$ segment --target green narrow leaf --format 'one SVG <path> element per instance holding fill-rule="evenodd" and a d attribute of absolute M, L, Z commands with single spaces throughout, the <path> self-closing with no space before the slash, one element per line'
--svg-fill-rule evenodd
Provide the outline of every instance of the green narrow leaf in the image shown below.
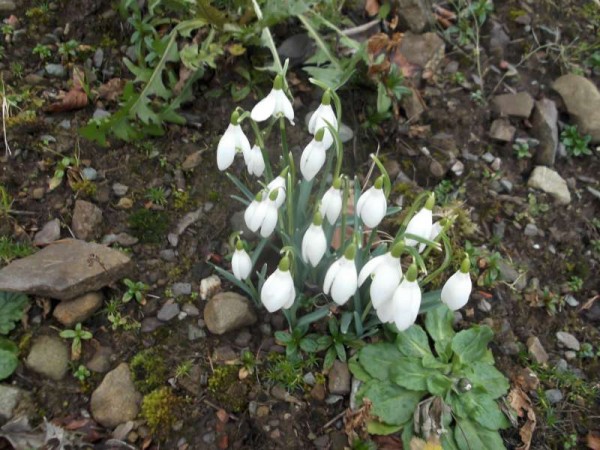
<path fill-rule="evenodd" d="M 417 325 L 413 325 L 408 329 L 398 333 L 396 340 L 397 347 L 402 355 L 412 357 L 423 357 L 432 354 L 429 344 L 427 335 L 421 327 Z"/>
<path fill-rule="evenodd" d="M 329 307 L 323 307 L 316 310 L 300 318 L 297 323 L 297 326 L 301 327 L 302 326 L 307 326 L 312 323 L 317 321 L 327 316 L 329 312 Z"/>

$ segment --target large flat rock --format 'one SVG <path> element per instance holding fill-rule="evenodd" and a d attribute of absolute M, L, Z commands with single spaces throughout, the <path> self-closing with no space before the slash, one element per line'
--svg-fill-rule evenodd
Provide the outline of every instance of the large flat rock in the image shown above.
<path fill-rule="evenodd" d="M 38 252 L 30 256 L 17 260 L 0 270 L 0 291 L 19 292 L 64 300 L 71 299 L 91 291 L 95 291 L 129 275 L 133 268 L 133 263 L 129 257 L 118 251 L 102 245 L 71 239 L 57 241 Z"/>

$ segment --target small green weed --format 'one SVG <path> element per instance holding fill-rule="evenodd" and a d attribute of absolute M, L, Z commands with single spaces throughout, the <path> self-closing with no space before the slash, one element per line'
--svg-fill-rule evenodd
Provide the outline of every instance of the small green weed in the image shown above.
<path fill-rule="evenodd" d="M 46 45 L 39 43 L 33 48 L 32 53 L 34 55 L 38 55 L 39 59 L 43 61 L 48 59 L 52 56 L 52 52 L 51 48 L 47 45 Z"/>
<path fill-rule="evenodd" d="M 5 236 L 0 236 L 0 262 L 7 264 L 14 259 L 22 258 L 29 255 L 33 254 L 35 250 L 31 245 L 27 243 L 23 243 L 13 242 L 9 237 Z"/>
<path fill-rule="evenodd" d="M 167 213 L 164 211 L 153 211 L 143 208 L 131 214 L 128 219 L 128 223 L 133 235 L 139 239 L 141 243 L 160 243 L 164 239 L 169 223 L 169 219 Z"/>
<path fill-rule="evenodd" d="M 165 189 L 162 187 L 153 187 L 155 188 L 150 188 L 146 191 L 145 198 L 151 202 L 156 205 L 163 206 L 167 204 L 167 198 Z"/>
<path fill-rule="evenodd" d="M 564 145 L 568 155 L 572 157 L 577 157 L 591 155 L 592 153 L 588 146 L 591 140 L 591 136 L 587 135 L 581 137 L 576 125 L 567 125 L 561 133 L 561 143 Z"/>
<path fill-rule="evenodd" d="M 568 286 L 570 291 L 576 293 L 574 292 L 579 292 L 583 287 L 584 280 L 576 276 L 572 276 L 568 282 Z"/>
<path fill-rule="evenodd" d="M 127 303 L 134 298 L 139 304 L 145 304 L 145 298 L 144 294 L 150 287 L 141 281 L 135 282 L 127 278 L 126 277 L 123 281 L 127 288 L 127 291 L 123 294 L 122 301 L 123 303 Z"/>
<path fill-rule="evenodd" d="M 520 142 L 513 144 L 513 148 L 518 159 L 532 158 L 532 154 L 530 152 L 529 144 L 526 142 Z"/>
<path fill-rule="evenodd" d="M 90 340 L 93 336 L 91 332 L 82 329 L 81 323 L 77 323 L 74 329 L 67 329 L 60 332 L 59 336 L 64 339 L 72 339 L 71 352 L 71 359 L 76 361 L 80 359 L 81 355 L 82 347 L 82 340 Z"/>

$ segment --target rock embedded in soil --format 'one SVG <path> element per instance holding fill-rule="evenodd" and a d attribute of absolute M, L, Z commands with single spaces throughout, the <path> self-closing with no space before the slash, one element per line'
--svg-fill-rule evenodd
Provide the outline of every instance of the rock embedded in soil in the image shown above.
<path fill-rule="evenodd" d="M 572 350 L 579 351 L 580 349 L 580 343 L 575 336 L 567 332 L 560 331 L 555 334 L 560 344 L 567 348 Z"/>
<path fill-rule="evenodd" d="M 71 226 L 74 234 L 78 239 L 85 240 L 91 240 L 97 238 L 99 235 L 99 228 L 102 223 L 103 215 L 102 210 L 92 203 L 82 200 L 77 200 L 75 204 Z"/>
<path fill-rule="evenodd" d="M 117 368 L 106 374 L 103 380 L 96 390 L 92 393 L 91 400 L 91 412 L 94 419 L 102 425 L 109 428 L 113 428 L 122 423 L 135 419 L 139 411 L 142 398 L 141 394 L 137 392 L 131 378 L 129 367 L 126 363 L 121 363 Z"/>
<path fill-rule="evenodd" d="M 548 166 L 554 166 L 559 143 L 558 124 L 558 112 L 554 101 L 547 99 L 536 101 L 532 119 L 532 135 L 540 141 L 535 151 L 535 160 L 536 164 Z"/>
<path fill-rule="evenodd" d="M 0 290 L 23 293 L 65 300 L 71 299 L 92 291 L 96 291 L 130 274 L 133 268 L 133 263 L 129 257 L 120 252 L 98 244 L 71 239 L 64 239 L 51 244 L 33 255 L 14 261 L 7 266 L 0 270 Z"/>
<path fill-rule="evenodd" d="M 573 74 L 568 74 L 560 77 L 553 83 L 552 88 L 559 93 L 563 101 L 568 112 L 578 126 L 578 130 L 582 135 L 589 134 L 592 138 L 592 143 L 600 143 L 600 93 L 594 83 L 584 77 Z"/>
<path fill-rule="evenodd" d="M 0 425 L 4 422 L 17 417 L 33 417 L 36 411 L 35 405 L 34 405 L 31 393 L 23 389 L 6 384 L 0 384 Z"/>
<path fill-rule="evenodd" d="M 85 366 L 91 371 L 99 373 L 103 373 L 107 372 L 110 368 L 112 363 L 112 359 L 114 354 L 113 350 L 109 347 L 103 346 L 99 346 L 93 356 L 90 360 Z"/>
<path fill-rule="evenodd" d="M 403 29 L 407 29 L 414 33 L 421 33 L 432 24 L 433 20 L 431 9 L 423 0 L 397 0 L 397 10 L 400 25 Z"/>
<path fill-rule="evenodd" d="M 63 301 L 57 305 L 53 312 L 53 317 L 66 327 L 70 328 L 76 324 L 83 322 L 89 318 L 102 306 L 104 298 L 101 292 L 96 291 L 85 294 L 84 295 L 68 301 Z"/>
<path fill-rule="evenodd" d="M 45 70 L 48 75 L 53 77 L 60 78 L 64 78 L 66 75 L 66 71 L 65 67 L 61 64 L 57 64 L 51 63 L 45 66 Z"/>
<path fill-rule="evenodd" d="M 501 116 L 508 116 L 526 119 L 530 116 L 534 106 L 534 99 L 528 92 L 522 92 L 515 94 L 504 94 L 494 97 L 491 102 L 492 111 Z"/>
<path fill-rule="evenodd" d="M 171 300 L 169 300 L 161 307 L 157 314 L 157 319 L 164 322 L 168 322 L 177 316 L 180 312 L 180 308 L 178 304 Z"/>
<path fill-rule="evenodd" d="M 544 392 L 544 393 L 548 402 L 552 405 L 559 403 L 564 397 L 562 392 L 558 389 L 549 389 Z"/>
<path fill-rule="evenodd" d="M 328 378 L 328 389 L 331 394 L 335 394 L 344 395 L 350 393 L 350 386 L 351 378 L 347 363 L 336 360 L 333 365 L 329 373 Z"/>
<path fill-rule="evenodd" d="M 537 166 L 533 171 L 528 181 L 528 186 L 534 188 L 539 189 L 553 196 L 560 205 L 568 205 L 571 201 L 571 196 L 566 181 L 555 171 L 544 166 Z"/>
<path fill-rule="evenodd" d="M 125 185 L 118 182 L 115 182 L 112 186 L 113 191 L 116 196 L 121 197 L 125 196 L 129 189 L 129 187 Z"/>
<path fill-rule="evenodd" d="M 249 299 L 239 294 L 232 292 L 223 292 L 215 295 L 209 300 L 204 310 L 204 319 L 207 327 L 211 333 L 219 335 L 242 328 L 242 327 L 252 325 L 258 320 Z"/>
<path fill-rule="evenodd" d="M 493 139 L 504 142 L 512 142 L 514 138 L 516 131 L 516 127 L 512 126 L 508 120 L 504 118 L 500 118 L 493 121 L 490 131 L 490 137 Z"/>
<path fill-rule="evenodd" d="M 435 33 L 414 34 L 410 32 L 406 32 L 401 41 L 399 49 L 395 51 L 399 53 L 392 58 L 404 58 L 407 63 L 408 71 L 412 72 L 413 77 L 419 72 L 426 70 L 435 72 L 441 61 L 443 60 L 445 48 L 445 42 Z"/>
<path fill-rule="evenodd" d="M 69 350 L 65 342 L 57 336 L 39 336 L 33 343 L 29 353 L 26 359 L 26 364 L 28 368 L 37 373 L 58 382 L 66 375 L 70 359 L 69 354 Z"/>
<path fill-rule="evenodd" d="M 34 237 L 33 244 L 37 246 L 41 246 L 49 244 L 59 239 L 60 237 L 60 219 L 55 219 L 46 223 L 41 230 L 36 233 Z"/>
<path fill-rule="evenodd" d="M 0 0 L 0 12 L 10 12 L 16 10 L 16 5 L 14 1 L 12 0 Z"/>
<path fill-rule="evenodd" d="M 544 364 L 548 362 L 549 357 L 547 353 L 543 347 L 538 337 L 532 335 L 527 341 L 527 346 L 529 354 L 533 359 L 536 362 L 540 364 Z"/>
<path fill-rule="evenodd" d="M 192 290 L 192 285 L 189 283 L 174 283 L 171 288 L 172 292 L 175 297 L 190 295 Z"/>

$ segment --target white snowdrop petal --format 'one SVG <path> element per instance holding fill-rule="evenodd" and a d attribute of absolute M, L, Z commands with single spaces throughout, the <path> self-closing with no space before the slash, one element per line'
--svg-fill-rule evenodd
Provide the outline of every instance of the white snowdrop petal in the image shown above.
<path fill-rule="evenodd" d="M 289 271 L 284 272 L 277 268 L 276 270 L 271 276 L 267 278 L 261 290 L 261 301 L 267 310 L 272 313 L 280 309 L 290 301 L 290 296 L 294 295 L 295 289 L 294 290 L 293 280 Z"/>
<path fill-rule="evenodd" d="M 392 299 L 395 290 L 400 283 L 401 277 L 401 272 L 397 269 L 389 265 L 382 264 L 377 269 L 370 287 L 370 293 L 373 306 L 375 308 L 384 303 Z"/>
<path fill-rule="evenodd" d="M 283 114 L 289 121 L 294 126 L 294 112 L 293 107 L 290 101 L 283 91 L 283 90 L 278 91 L 281 93 L 278 100 L 278 106 L 279 112 Z"/>
<path fill-rule="evenodd" d="M 246 279 L 250 274 L 252 266 L 251 258 L 245 250 L 240 250 L 236 249 L 232 258 L 232 271 L 234 275 L 237 279 L 242 280 Z"/>
<path fill-rule="evenodd" d="M 357 290 L 357 274 L 354 260 L 350 261 L 343 257 L 341 267 L 336 276 L 331 288 L 331 298 L 339 305 L 344 305 L 349 299 Z"/>
<path fill-rule="evenodd" d="M 249 152 L 251 149 L 250 143 L 248 139 L 242 129 L 240 125 L 233 125 L 234 134 L 235 138 L 235 146 L 236 150 L 240 150 L 243 153 Z"/>
<path fill-rule="evenodd" d="M 385 255 L 380 255 L 371 259 L 364 265 L 360 271 L 358 278 L 358 286 L 362 286 L 362 285 L 367 279 L 376 269 L 379 265 L 385 262 Z"/>
<path fill-rule="evenodd" d="M 301 157 L 300 166 L 301 172 L 305 180 L 309 181 L 313 179 L 323 166 L 326 159 L 326 154 L 325 149 L 322 144 L 313 140 L 307 146 L 303 152 Z"/>
<path fill-rule="evenodd" d="M 286 185 L 285 180 L 282 176 L 278 176 L 272 180 L 267 186 L 268 190 L 269 190 L 269 194 L 275 190 L 277 190 L 277 196 L 275 202 L 276 207 L 279 208 L 285 202 L 286 194 Z"/>
<path fill-rule="evenodd" d="M 324 255 L 327 247 L 326 237 L 321 226 L 317 226 L 312 223 L 303 237 L 302 246 L 302 257 L 305 262 L 310 263 L 313 267 L 317 266 Z"/>
<path fill-rule="evenodd" d="M 251 118 L 257 122 L 261 122 L 266 120 L 273 115 L 274 111 L 275 111 L 277 99 L 275 90 L 271 90 L 269 94 L 255 105 L 251 112 Z"/>
<path fill-rule="evenodd" d="M 325 294 L 329 294 L 333 283 L 338 274 L 340 270 L 341 263 L 341 259 L 339 259 L 332 263 L 327 272 L 324 281 L 324 285 L 323 290 Z"/>
<path fill-rule="evenodd" d="M 273 201 L 268 200 L 267 207 L 264 218 L 262 223 L 260 232 L 261 236 L 265 238 L 270 236 L 273 232 L 277 224 L 278 216 L 277 209 Z"/>
<path fill-rule="evenodd" d="M 230 124 L 221 138 L 218 144 L 217 151 L 217 163 L 219 170 L 223 171 L 227 169 L 233 162 L 235 155 L 235 137 L 233 133 L 233 126 L 234 125 Z"/>
<path fill-rule="evenodd" d="M 425 239 L 429 239 L 431 235 L 432 226 L 432 211 L 426 208 L 422 208 L 408 223 L 405 233 L 415 235 Z M 416 240 L 408 238 L 406 240 L 406 245 L 415 246 L 419 244 Z"/>
<path fill-rule="evenodd" d="M 472 282 L 469 273 L 464 273 L 459 270 L 450 277 L 444 285 L 441 292 L 441 300 L 453 311 L 457 310 L 465 306 L 469 299 L 470 294 L 472 290 Z"/>
<path fill-rule="evenodd" d="M 321 201 L 320 209 L 319 210 L 322 216 L 327 218 L 328 222 L 332 225 L 334 225 L 338 218 L 341 212 L 342 206 L 342 197 L 341 190 L 331 187 L 324 195 Z"/>

